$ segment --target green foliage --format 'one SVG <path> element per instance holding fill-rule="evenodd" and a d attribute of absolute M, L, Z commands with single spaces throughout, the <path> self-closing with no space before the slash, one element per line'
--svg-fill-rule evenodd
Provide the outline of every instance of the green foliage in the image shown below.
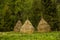
<path fill-rule="evenodd" d="M 41 12 L 41 8 L 42 10 L 41 5 L 41 0 L 34 0 L 32 8 L 33 14 L 31 19 L 36 21 L 32 21 L 32 23 L 35 27 L 36 29 L 37 27 L 37 26 L 40 20 Z"/>
<path fill-rule="evenodd" d="M 58 20 L 57 7 L 56 2 L 52 2 L 51 0 L 42 0 L 42 9 L 43 7 L 42 12 L 44 15 L 44 17 L 49 24 L 51 25 L 51 29 L 54 30 L 59 30 L 58 24 Z"/>
<path fill-rule="evenodd" d="M 54 0 L 52 1 L 51 0 L 46 0 L 46 2 L 43 2 L 43 3 L 41 1 L 43 1 L 43 0 L 0 0 L 0 31 L 10 31 L 10 30 L 13 30 L 14 27 L 15 25 L 18 20 L 21 20 L 23 24 L 25 21 L 28 18 L 32 23 L 34 27 L 37 28 L 37 26 L 40 20 L 40 17 L 41 17 L 41 13 L 43 13 L 44 14 L 44 17 L 48 23 L 49 22 L 50 25 L 52 26 L 53 29 L 55 29 L 59 27 L 55 25 L 55 22 L 57 24 L 57 21 L 56 20 L 59 18 L 57 17 L 57 12 L 56 12 L 56 3 L 54 2 Z M 60 24 L 59 24 L 60 25 Z M 56 27 L 55 26 L 56 26 Z M 54 28 L 55 27 L 55 28 Z"/>

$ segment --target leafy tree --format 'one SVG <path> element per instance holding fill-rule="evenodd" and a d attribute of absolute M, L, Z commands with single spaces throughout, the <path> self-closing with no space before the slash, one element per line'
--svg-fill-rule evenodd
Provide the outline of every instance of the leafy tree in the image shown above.
<path fill-rule="evenodd" d="M 36 29 L 37 27 L 37 26 L 40 20 L 41 12 L 42 11 L 41 8 L 41 0 L 34 0 L 32 6 L 33 6 L 32 9 L 32 14 L 33 14 L 31 19 L 35 21 L 32 21 L 32 22 Z"/>
<path fill-rule="evenodd" d="M 55 1 L 54 3 L 50 0 L 42 0 L 41 2 L 42 4 L 42 9 L 43 7 L 42 11 L 43 9 L 42 13 L 44 14 L 44 18 L 45 18 L 48 23 L 49 21 L 49 23 L 51 26 L 52 30 L 58 30 L 58 24 L 57 26 L 58 22 L 57 18 L 58 20 L 58 18 L 56 6 L 56 5 Z"/>

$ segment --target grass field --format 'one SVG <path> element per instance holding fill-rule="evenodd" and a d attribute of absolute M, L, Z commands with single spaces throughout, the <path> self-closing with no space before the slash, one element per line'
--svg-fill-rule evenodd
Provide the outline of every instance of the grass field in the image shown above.
<path fill-rule="evenodd" d="M 1 33 L 0 34 L 0 40 L 60 40 L 60 32 L 56 32 L 46 33 L 38 33 L 28 34 L 24 34 L 11 32 L 3 32 Z"/>

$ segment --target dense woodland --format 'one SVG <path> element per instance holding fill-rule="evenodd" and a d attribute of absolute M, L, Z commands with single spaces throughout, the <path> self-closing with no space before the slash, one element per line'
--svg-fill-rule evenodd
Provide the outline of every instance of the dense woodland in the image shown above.
<path fill-rule="evenodd" d="M 54 0 L 0 0 L 0 31 L 12 31 L 15 25 L 18 20 L 22 20 L 21 21 L 23 24 L 27 18 L 29 19 L 35 28 L 35 30 L 41 18 L 41 14 L 43 14 L 43 18 L 50 24 L 52 32 L 53 31 L 59 31 L 60 29 L 60 20 L 59 17 L 60 17 L 59 13 L 60 15 L 59 10 L 60 10 L 59 7 L 60 4 L 56 4 L 58 3 Z"/>

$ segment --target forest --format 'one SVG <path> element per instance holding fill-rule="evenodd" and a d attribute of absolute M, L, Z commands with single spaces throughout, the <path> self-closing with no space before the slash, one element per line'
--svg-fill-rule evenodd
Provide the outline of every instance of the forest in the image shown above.
<path fill-rule="evenodd" d="M 0 0 L 0 31 L 2 32 L 9 31 L 13 31 L 13 29 L 17 21 L 20 20 L 24 25 L 25 20 L 28 18 L 30 20 L 36 30 L 36 28 L 41 18 L 41 14 L 43 14 L 43 17 L 48 23 L 51 27 L 51 30 L 54 31 L 60 31 L 60 5 L 59 1 L 53 0 Z"/>

